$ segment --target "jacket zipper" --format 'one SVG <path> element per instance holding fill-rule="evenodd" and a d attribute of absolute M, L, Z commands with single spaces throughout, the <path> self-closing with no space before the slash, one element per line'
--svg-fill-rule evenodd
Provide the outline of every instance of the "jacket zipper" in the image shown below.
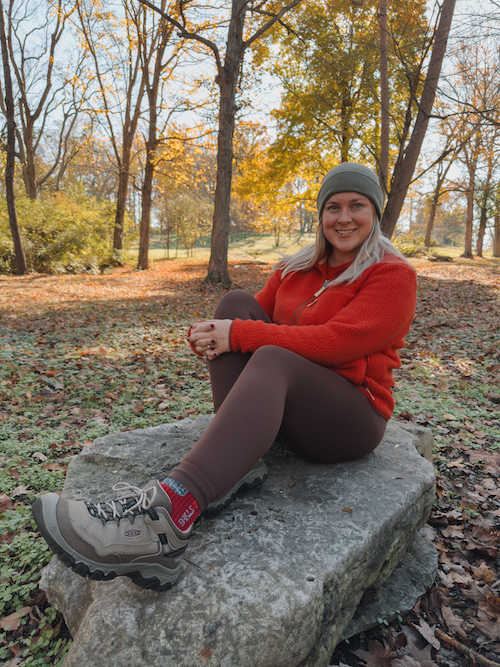
<path fill-rule="evenodd" d="M 366 378 L 365 378 L 360 385 L 363 390 L 367 393 L 368 393 L 372 400 L 375 401 L 375 398 L 371 392 L 367 385 L 368 383 Z"/>
<path fill-rule="evenodd" d="M 296 324 L 300 318 L 303 311 L 306 308 L 314 304 L 317 300 L 320 294 L 325 290 L 327 285 L 329 281 L 325 280 L 325 281 L 321 288 L 311 297 L 307 300 L 300 304 L 295 310 L 292 317 L 291 324 L 292 325 Z"/>
<path fill-rule="evenodd" d="M 342 273 L 344 269 L 333 275 L 330 280 L 326 279 L 321 287 L 315 292 L 313 296 L 299 305 L 295 310 L 292 317 L 291 321 L 291 325 L 298 324 L 299 319 L 303 312 L 306 308 L 312 305 L 317 301 L 319 296 L 326 290 L 329 283 Z"/>

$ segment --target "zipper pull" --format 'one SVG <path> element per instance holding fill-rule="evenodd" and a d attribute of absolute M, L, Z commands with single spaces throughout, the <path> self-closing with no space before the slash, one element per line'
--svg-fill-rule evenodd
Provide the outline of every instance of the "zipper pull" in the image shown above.
<path fill-rule="evenodd" d="M 373 401 L 375 401 L 375 398 L 371 392 L 368 388 L 369 387 L 364 387 L 364 390 L 368 393 L 372 400 Z"/>
<path fill-rule="evenodd" d="M 368 387 L 368 383 L 366 379 L 366 378 L 362 381 L 361 386 L 363 389 L 363 390 L 367 392 L 373 401 L 375 401 L 375 398 Z"/>
<path fill-rule="evenodd" d="M 330 281 L 326 280 L 325 281 L 323 285 L 314 295 L 316 298 L 325 291 L 326 288 Z"/>

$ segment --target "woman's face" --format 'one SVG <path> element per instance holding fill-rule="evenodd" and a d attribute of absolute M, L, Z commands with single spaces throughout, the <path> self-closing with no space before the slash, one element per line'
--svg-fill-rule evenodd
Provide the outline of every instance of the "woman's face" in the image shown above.
<path fill-rule="evenodd" d="M 343 192 L 331 196 L 326 203 L 322 215 L 322 223 L 324 235 L 332 246 L 332 252 L 329 258 L 329 265 L 338 266 L 353 261 L 360 246 L 370 234 L 374 225 L 375 211 L 373 204 L 366 196 L 353 192 Z"/>

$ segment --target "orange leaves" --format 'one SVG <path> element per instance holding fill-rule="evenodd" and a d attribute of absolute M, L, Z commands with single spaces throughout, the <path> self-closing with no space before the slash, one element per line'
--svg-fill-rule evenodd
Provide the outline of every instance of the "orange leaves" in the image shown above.
<path fill-rule="evenodd" d="M 46 463 L 42 465 L 42 468 L 46 470 L 51 471 L 61 470 L 65 472 L 68 466 L 57 462 L 49 462 L 51 463 Z"/>
<path fill-rule="evenodd" d="M 32 615 L 32 608 L 29 606 L 25 606 L 19 610 L 7 616 L 0 619 L 0 629 L 7 631 L 12 631 L 16 630 L 20 627 L 21 623 L 21 619 L 28 614 Z"/>
<path fill-rule="evenodd" d="M 193 321 L 211 313 L 223 292 L 216 288 L 200 293 L 200 285 L 206 275 L 206 266 L 198 261 L 187 259 L 155 263 L 148 271 L 136 272 L 127 266 L 102 275 L 37 276 L 36 291 L 30 276 L 14 276 L 2 277 L 2 283 L 9 296 L 6 303 L 0 306 L 8 319 L 15 314 L 18 320 L 35 313 L 52 315 L 57 318 L 65 312 L 67 319 L 66 326 L 70 326 L 77 305 L 81 314 L 85 306 L 100 309 L 113 306 L 120 303 L 140 304 L 153 303 L 179 303 L 192 313 Z M 254 293 L 259 289 L 270 272 L 269 265 L 245 264 L 245 271 L 229 269 L 237 285 Z M 52 368 L 38 370 L 49 377 L 57 372 Z M 46 342 L 46 333 L 38 339 Z M 89 322 L 93 318 L 89 312 Z M 91 352 L 85 349 L 82 354 Z"/>
<path fill-rule="evenodd" d="M 7 510 L 12 509 L 14 505 L 11 499 L 8 495 L 4 494 L 0 494 L 0 513 L 4 512 Z"/>
<path fill-rule="evenodd" d="M 481 561 L 478 567 L 471 566 L 471 570 L 475 578 L 483 581 L 488 583 L 492 583 L 496 581 L 496 577 L 494 572 L 486 565 L 485 561 Z"/>

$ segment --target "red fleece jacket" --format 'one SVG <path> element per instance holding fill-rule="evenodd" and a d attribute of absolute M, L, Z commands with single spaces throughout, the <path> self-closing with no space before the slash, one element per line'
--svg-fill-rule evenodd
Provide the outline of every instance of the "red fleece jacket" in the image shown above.
<path fill-rule="evenodd" d="M 280 270 L 274 273 L 256 298 L 273 322 L 236 319 L 230 330 L 230 342 L 233 352 L 251 353 L 263 345 L 275 345 L 289 349 L 312 361 L 328 367 L 357 385 L 368 397 L 376 410 L 389 420 L 394 409 L 392 369 L 399 367 L 401 362 L 396 351 L 404 346 L 404 337 L 408 332 L 414 315 L 416 302 L 416 274 L 412 267 L 404 261 L 392 255 L 386 255 L 382 261 L 371 266 L 354 283 L 332 286 L 315 296 L 325 282 L 327 266 L 318 265 L 309 271 L 290 274 L 283 279 Z M 347 267 L 337 267 L 336 274 Z"/>

